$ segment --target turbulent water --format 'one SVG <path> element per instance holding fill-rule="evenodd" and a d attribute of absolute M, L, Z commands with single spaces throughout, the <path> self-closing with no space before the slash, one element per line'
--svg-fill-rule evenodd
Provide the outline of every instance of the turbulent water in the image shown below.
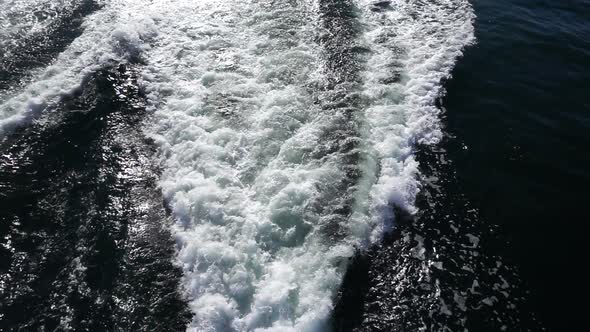
<path fill-rule="evenodd" d="M 397 1 L 339 0 L 169 0 L 33 1 L 1 0 L 0 5 L 0 177 L 1 197 L 0 330 L 143 330 L 238 331 L 413 330 L 506 329 L 519 323 L 512 270 L 497 257 L 478 251 L 488 231 L 460 193 L 440 191 L 438 178 L 452 179 L 444 152 L 431 147 L 442 139 L 438 98 L 462 49 L 474 42 L 473 11 L 467 0 Z M 440 213 L 448 206 L 456 206 L 457 215 Z"/>

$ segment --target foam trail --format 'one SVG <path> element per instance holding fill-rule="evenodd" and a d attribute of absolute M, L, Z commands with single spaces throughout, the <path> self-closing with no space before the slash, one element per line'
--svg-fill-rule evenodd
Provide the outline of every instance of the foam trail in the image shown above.
<path fill-rule="evenodd" d="M 330 128 L 340 127 L 340 112 L 324 112 L 317 100 L 316 89 L 322 86 L 322 60 L 313 39 L 319 26 L 309 17 L 318 17 L 316 4 L 304 1 L 280 3 L 239 1 L 212 4 L 205 2 L 176 2 L 177 6 L 158 8 L 154 12 L 162 11 L 158 44 L 150 53 L 151 64 L 145 72 L 146 91 L 158 106 L 154 121 L 155 138 L 162 149 L 164 169 L 162 189 L 179 221 L 174 228 L 180 246 L 179 259 L 185 271 L 185 286 L 195 315 L 190 329 L 196 331 L 246 330 L 307 331 L 326 329 L 333 298 L 348 259 L 353 253 L 352 238 L 331 244 L 320 231 L 323 225 L 333 222 L 332 216 L 316 212 L 323 201 L 333 202 L 335 198 L 320 189 L 327 184 L 341 183 L 346 175 L 340 167 L 342 159 L 338 149 L 322 151 L 322 139 Z"/>
<path fill-rule="evenodd" d="M 372 51 L 364 72 L 364 86 L 363 93 L 369 102 L 364 115 L 365 142 L 378 171 L 367 175 L 375 174 L 374 184 L 370 190 L 368 207 L 377 224 L 385 225 L 393 219 L 391 205 L 397 206 L 411 213 L 415 212 L 414 202 L 421 185 L 417 182 L 418 164 L 413 157 L 413 150 L 416 144 L 436 144 L 442 137 L 439 115 L 440 111 L 435 102 L 443 92 L 442 81 L 448 78 L 457 58 L 462 54 L 462 49 L 474 41 L 473 12 L 469 2 L 465 0 L 414 1 L 398 0 L 377 3 L 369 0 L 356 0 L 361 11 L 361 20 L 365 28 L 364 38 L 367 46 Z"/>
<path fill-rule="evenodd" d="M 361 44 L 341 49 L 332 40 L 345 30 L 344 22 L 334 26 L 332 21 L 329 1 L 315 3 L 311 1 L 271 2 L 172 1 L 148 6 L 158 31 L 144 75 L 144 87 L 156 110 L 151 133 L 161 148 L 164 170 L 161 185 L 178 221 L 174 228 L 179 247 L 178 258 L 185 272 L 184 286 L 195 314 L 190 329 L 196 331 L 248 330 L 265 331 L 310 331 L 327 329 L 334 295 L 354 250 L 380 238 L 394 204 L 411 211 L 419 187 L 415 177 L 418 167 L 411 154 L 415 142 L 435 142 L 440 135 L 434 102 L 440 91 L 440 80 L 446 76 L 471 32 L 471 15 L 467 2 L 445 3 L 463 11 L 451 17 L 446 9 L 438 18 L 436 12 L 444 3 L 422 4 L 423 17 L 402 19 L 411 3 L 388 12 L 374 12 L 369 3 L 359 2 L 340 14 L 353 21 L 360 15 L 366 30 L 349 35 Z M 382 78 L 383 66 L 399 70 L 400 81 Z M 321 230 L 335 227 L 342 233 L 336 239 L 325 236 Z M 353 205 L 339 209 L 317 209 L 332 204 Z M 353 149 L 337 148 L 349 138 Z M 339 73 L 339 63 L 355 63 Z M 350 169 L 357 169 L 360 177 L 351 179 Z M 357 103 L 346 98 L 361 93 Z M 447 20 L 460 17 L 460 26 Z M 347 133 L 335 139 L 332 132 Z M 431 27 L 428 15 L 436 15 Z M 399 54 L 391 45 L 400 44 Z M 344 98 L 332 98 L 342 91 Z M 335 188 L 343 189 L 338 193 L 329 193 Z M 389 66 L 396 59 L 400 65 Z"/>

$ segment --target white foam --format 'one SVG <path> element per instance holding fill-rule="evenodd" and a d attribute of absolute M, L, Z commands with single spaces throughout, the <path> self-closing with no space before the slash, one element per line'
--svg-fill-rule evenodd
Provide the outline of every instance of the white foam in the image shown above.
<path fill-rule="evenodd" d="M 467 2 L 456 2 L 455 12 L 441 3 L 424 5 L 412 20 L 402 18 L 419 9 L 400 2 L 393 4 L 396 10 L 382 14 L 374 14 L 367 3 L 360 3 L 366 28 L 365 42 L 372 52 L 366 71 L 363 91 L 370 103 L 364 114 L 364 176 L 358 189 L 354 214 L 346 228 L 348 236 L 336 243 L 330 243 L 318 230 L 330 216 L 315 213 L 311 204 L 321 196 L 319 185 L 343 179 L 337 154 L 318 160 L 310 157 L 324 130 L 337 120 L 333 114 L 321 110 L 314 100 L 318 92 L 309 88 L 322 85 L 323 61 L 313 37 L 319 34 L 314 3 L 302 1 L 284 5 L 245 1 L 229 2 L 197 2 L 173 1 L 166 5 L 155 5 L 151 10 L 162 18 L 156 23 L 159 34 L 154 49 L 149 52 L 150 65 L 144 74 L 144 85 L 156 111 L 152 134 L 161 148 L 164 168 L 161 187 L 178 220 L 173 229 L 179 244 L 179 259 L 185 272 L 184 286 L 195 314 L 190 329 L 195 331 L 244 330 L 271 331 L 314 331 L 326 329 L 334 295 L 341 281 L 348 260 L 356 248 L 380 237 L 392 215 L 393 203 L 411 212 L 419 186 L 416 180 L 417 164 L 412 155 L 415 142 L 434 143 L 441 136 L 434 100 L 440 93 L 440 80 L 447 76 L 462 46 L 472 38 L 471 15 Z M 395 84 L 379 83 L 383 69 L 396 59 L 403 79 Z M 397 54 L 392 45 L 399 45 L 401 53 Z"/>
<path fill-rule="evenodd" d="M 370 191 L 369 203 L 373 218 L 377 218 L 376 224 L 385 224 L 392 219 L 391 206 L 398 206 L 411 213 L 416 211 L 414 202 L 421 185 L 417 182 L 418 165 L 413 154 L 416 144 L 436 144 L 442 137 L 439 115 L 440 111 L 435 104 L 436 100 L 443 93 L 442 80 L 448 78 L 456 60 L 462 53 L 463 48 L 474 41 L 473 21 L 474 14 L 467 0 L 445 0 L 428 2 L 400 0 L 391 1 L 389 9 L 377 11 L 371 0 L 357 0 L 362 12 L 362 22 L 366 28 L 365 43 L 372 52 L 365 71 L 364 80 L 364 93 L 370 104 L 365 111 L 365 143 L 378 164 L 379 173 L 366 173 L 376 175 L 375 182 Z"/>
<path fill-rule="evenodd" d="M 156 110 L 153 135 L 161 148 L 164 170 L 161 187 L 179 221 L 173 228 L 180 247 L 178 256 L 185 272 L 184 286 L 195 314 L 190 329 L 195 331 L 244 330 L 271 331 L 313 331 L 326 330 L 334 296 L 346 267 L 346 263 L 356 248 L 380 237 L 392 215 L 393 203 L 411 212 L 419 186 L 416 180 L 417 164 L 412 155 L 414 143 L 435 143 L 441 135 L 434 101 L 441 93 L 440 80 L 447 76 L 461 48 L 472 39 L 471 14 L 467 3 L 455 3 L 454 10 L 442 3 L 416 8 L 400 2 L 394 4 L 395 11 L 378 14 L 371 11 L 368 3 L 360 3 L 366 30 L 365 42 L 373 53 L 367 65 L 363 90 L 370 104 L 362 117 L 365 141 L 364 176 L 358 188 L 354 215 L 344 227 L 349 234 L 337 243 L 329 242 L 318 230 L 330 216 L 315 213 L 311 204 L 321 196 L 320 184 L 343 179 L 339 155 L 329 155 L 322 159 L 314 159 L 309 156 L 321 139 L 323 131 L 336 121 L 335 115 L 321 110 L 314 100 L 318 92 L 309 88 L 322 85 L 323 61 L 313 38 L 320 28 L 311 18 L 318 17 L 313 3 L 301 1 L 283 5 L 244 1 L 228 3 L 186 2 L 178 1 L 153 11 L 160 14 L 158 46 L 150 52 L 150 65 L 144 75 L 144 85 Z M 396 84 L 380 83 L 380 76 L 393 59 L 398 61 L 402 79 Z M 416 18 L 407 19 L 411 10 Z M 398 44 L 400 53 L 393 49 Z"/>
<path fill-rule="evenodd" d="M 178 219 L 173 229 L 180 247 L 178 257 L 185 271 L 184 286 L 195 315 L 189 329 L 196 331 L 245 330 L 270 331 L 312 331 L 326 328 L 335 292 L 339 284 L 348 258 L 353 255 L 352 242 L 328 243 L 318 231 L 326 216 L 315 213 L 312 206 L 321 195 L 317 187 L 324 182 L 340 179 L 345 175 L 337 166 L 338 155 L 319 159 L 310 157 L 325 127 L 335 121 L 314 103 L 314 91 L 310 88 L 320 80 L 321 60 L 313 40 L 317 27 L 310 18 L 317 17 L 313 3 L 295 2 L 288 4 L 242 1 L 209 3 L 176 1 L 165 6 L 152 8 L 163 17 L 157 24 L 159 33 L 143 78 L 143 85 L 154 107 L 153 136 L 161 148 L 164 171 L 161 182 L 164 194 Z"/>

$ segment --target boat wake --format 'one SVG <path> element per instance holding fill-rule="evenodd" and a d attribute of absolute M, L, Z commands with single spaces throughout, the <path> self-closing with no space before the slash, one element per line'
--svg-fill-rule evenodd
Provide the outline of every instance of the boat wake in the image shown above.
<path fill-rule="evenodd" d="M 183 272 L 181 288 L 193 314 L 189 331 L 316 331 L 329 329 L 335 298 L 352 256 L 380 240 L 396 221 L 395 209 L 411 214 L 416 212 L 415 200 L 420 188 L 415 150 L 418 144 L 436 144 L 442 136 L 436 99 L 442 94 L 442 81 L 447 78 L 463 48 L 473 41 L 473 12 L 467 0 L 408 1 L 326 0 L 262 1 L 190 0 L 126 1 L 97 1 L 97 11 L 87 14 L 80 28 L 84 30 L 43 71 L 30 70 L 31 83 L 2 95 L 0 110 L 0 131 L 5 134 L 36 121 L 47 107 L 66 95 L 75 93 L 89 76 L 108 66 L 131 63 L 137 70 L 137 85 L 146 100 L 148 115 L 142 130 L 154 141 L 162 173 L 158 183 L 175 222 L 170 228 L 177 245 L 176 262 Z"/>

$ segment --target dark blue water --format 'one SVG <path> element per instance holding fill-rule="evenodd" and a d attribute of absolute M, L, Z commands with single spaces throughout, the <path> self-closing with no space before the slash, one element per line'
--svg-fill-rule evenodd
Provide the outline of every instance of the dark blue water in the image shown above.
<path fill-rule="evenodd" d="M 509 244 L 503 251 L 505 256 L 518 266 L 524 286 L 529 290 L 528 301 L 531 309 L 537 311 L 551 331 L 583 331 L 585 316 L 585 288 L 586 234 L 588 191 L 590 184 L 590 102 L 590 1 L 576 1 L 478 0 L 473 3 L 477 16 L 476 29 L 477 45 L 468 49 L 447 85 L 448 94 L 445 99 L 447 132 L 455 137 L 448 148 L 449 156 L 454 160 L 461 187 L 478 209 L 483 220 L 500 226 L 499 233 Z"/>

